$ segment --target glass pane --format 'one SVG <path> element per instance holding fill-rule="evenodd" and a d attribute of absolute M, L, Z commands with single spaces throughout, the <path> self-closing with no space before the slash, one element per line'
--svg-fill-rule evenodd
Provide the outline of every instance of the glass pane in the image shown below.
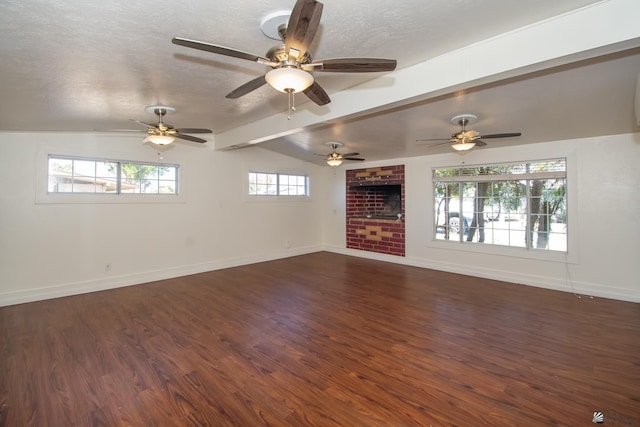
<path fill-rule="evenodd" d="M 71 174 L 72 170 L 73 161 L 69 159 L 49 158 L 49 173 L 56 172 L 63 172 L 66 174 Z"/>
<path fill-rule="evenodd" d="M 158 166 L 146 165 L 142 165 L 144 166 L 141 166 L 142 173 L 142 177 L 146 179 L 157 179 L 158 177 Z"/>
<path fill-rule="evenodd" d="M 98 161 L 96 164 L 96 192 L 116 193 L 117 189 L 117 174 L 118 164 L 115 162 Z"/>
<path fill-rule="evenodd" d="M 159 193 L 158 186 L 158 180 L 152 179 L 143 179 L 141 183 L 141 192 L 145 194 L 155 194 Z"/>
<path fill-rule="evenodd" d="M 131 163 L 121 163 L 121 193 L 140 193 L 140 184 L 141 170 L 140 165 L 135 164 Z"/>
<path fill-rule="evenodd" d="M 71 191 L 75 193 L 92 193 L 96 192 L 96 184 L 95 180 L 96 172 L 96 162 L 88 160 L 73 160 L 73 172 L 71 185 L 72 185 Z"/>
<path fill-rule="evenodd" d="M 465 229 L 469 225 L 464 216 L 461 216 L 461 201 L 459 197 L 460 189 L 460 184 L 456 183 L 436 183 L 434 187 L 435 203 L 435 210 L 434 214 L 435 222 L 434 230 L 436 239 L 447 240 L 460 241 Z"/>
<path fill-rule="evenodd" d="M 567 245 L 566 238 L 566 200 L 565 195 L 566 179 L 548 179 L 544 180 L 530 180 L 531 204 L 531 218 L 530 233 L 531 245 L 532 249 L 566 250 Z"/>
<path fill-rule="evenodd" d="M 141 176 L 140 179 L 140 191 L 145 194 L 156 194 L 159 192 L 158 187 L 158 166 L 150 165 L 140 165 Z"/>
<path fill-rule="evenodd" d="M 72 192 L 72 177 L 73 161 L 69 159 L 49 158 L 48 171 L 48 192 Z"/>
<path fill-rule="evenodd" d="M 134 182 L 130 180 L 126 181 L 124 180 L 125 179 L 121 180 L 121 185 L 120 192 L 123 193 L 128 194 L 135 193 L 139 193 L 140 191 L 139 183 L 138 182 Z"/>
<path fill-rule="evenodd" d="M 257 194 L 257 174 L 255 173 L 250 172 L 248 182 L 249 180 L 249 195 L 253 195 Z"/>
<path fill-rule="evenodd" d="M 73 160 L 73 172 L 74 176 L 81 176 L 96 177 L 96 161 L 78 160 Z"/>
<path fill-rule="evenodd" d="M 138 184 L 141 174 L 141 170 L 140 165 L 135 164 L 131 163 L 121 163 L 121 179 L 123 183 Z"/>
<path fill-rule="evenodd" d="M 96 176 L 104 178 L 117 178 L 117 162 L 99 161 L 96 164 Z"/>
<path fill-rule="evenodd" d="M 175 181 L 161 180 L 158 183 L 158 192 L 162 194 L 176 194 Z"/>
<path fill-rule="evenodd" d="M 433 176 L 434 178 L 443 177 L 448 177 L 460 175 L 458 169 L 436 169 L 434 170 L 433 171 Z"/>
<path fill-rule="evenodd" d="M 177 176 L 176 172 L 177 168 L 173 166 L 160 166 L 159 169 L 159 178 L 162 179 L 167 180 L 171 180 L 175 181 Z"/>

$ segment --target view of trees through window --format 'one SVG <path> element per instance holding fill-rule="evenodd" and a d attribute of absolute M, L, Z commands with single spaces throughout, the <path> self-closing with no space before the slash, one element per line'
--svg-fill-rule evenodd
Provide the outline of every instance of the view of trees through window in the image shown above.
<path fill-rule="evenodd" d="M 547 161 L 454 168 L 439 168 L 433 170 L 434 199 L 434 236 L 436 240 L 477 243 L 567 252 L 566 159 L 557 159 Z"/>
<path fill-rule="evenodd" d="M 95 159 L 90 159 L 49 156 L 48 169 L 48 193 L 80 193 L 131 194 L 177 194 L 178 186 L 178 166 L 171 165 Z"/>

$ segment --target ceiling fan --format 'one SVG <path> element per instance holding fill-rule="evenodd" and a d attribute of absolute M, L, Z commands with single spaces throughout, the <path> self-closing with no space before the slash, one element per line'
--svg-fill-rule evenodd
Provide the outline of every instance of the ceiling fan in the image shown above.
<path fill-rule="evenodd" d="M 355 161 L 364 161 L 364 158 L 358 158 L 352 156 L 357 156 L 361 153 L 354 152 L 341 154 L 336 151 L 339 148 L 343 147 L 343 144 L 339 142 L 329 142 L 325 143 L 332 149 L 331 153 L 325 155 L 319 154 L 324 157 L 328 165 L 334 167 L 340 166 L 344 160 Z"/>
<path fill-rule="evenodd" d="M 199 143 L 204 143 L 208 142 L 204 139 L 186 134 L 195 133 L 212 133 L 211 129 L 187 128 L 177 129 L 170 125 L 164 123 L 163 118 L 166 114 L 175 112 L 174 108 L 162 105 L 153 105 L 145 108 L 145 111 L 155 114 L 158 118 L 158 123 L 154 124 L 147 123 L 137 120 L 129 119 L 147 127 L 146 132 L 148 136 L 145 140 L 153 143 L 157 145 L 167 145 L 173 142 L 176 138 Z"/>
<path fill-rule="evenodd" d="M 432 148 L 446 144 L 450 144 L 453 149 L 457 151 L 467 151 L 475 147 L 482 147 L 487 145 L 482 139 L 517 137 L 523 135 L 520 133 L 510 133 L 488 134 L 482 135 L 478 132 L 474 130 L 467 130 L 466 126 L 476 122 L 478 118 L 472 114 L 463 114 L 452 117 L 451 121 L 452 123 L 461 126 L 461 131 L 457 133 L 452 134 L 450 138 L 444 139 L 418 139 L 417 142 L 438 141 L 446 141 L 429 146 Z"/>
<path fill-rule="evenodd" d="M 312 101 L 318 105 L 324 105 L 330 102 L 330 98 L 323 88 L 316 82 L 310 71 L 359 73 L 393 71 L 397 64 L 396 60 L 373 58 L 343 58 L 319 60 L 313 61 L 308 49 L 319 27 L 323 4 L 315 0 L 298 0 L 290 14 L 273 14 L 272 19 L 266 18 L 262 22 L 263 33 L 270 34 L 268 26 L 277 24 L 277 34 L 283 43 L 270 49 L 264 57 L 231 48 L 178 37 L 172 38 L 172 43 L 191 48 L 251 61 L 266 65 L 272 68 L 267 73 L 244 84 L 229 93 L 226 97 L 234 99 L 245 95 L 267 83 L 277 90 L 289 94 L 289 120 L 294 109 L 293 98 L 294 93 L 302 92 Z M 288 22 L 278 22 L 288 15 Z"/>

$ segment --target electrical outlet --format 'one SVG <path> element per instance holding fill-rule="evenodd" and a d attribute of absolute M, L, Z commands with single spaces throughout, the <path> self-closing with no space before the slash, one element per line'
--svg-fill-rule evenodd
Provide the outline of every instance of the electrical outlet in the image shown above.
<path fill-rule="evenodd" d="M 105 266 L 105 272 L 110 272 L 111 270 L 111 263 L 106 263 Z"/>

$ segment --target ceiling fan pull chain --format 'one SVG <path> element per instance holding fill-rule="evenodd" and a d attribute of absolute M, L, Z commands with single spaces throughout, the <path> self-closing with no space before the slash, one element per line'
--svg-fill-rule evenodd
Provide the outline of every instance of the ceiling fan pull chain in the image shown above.
<path fill-rule="evenodd" d="M 292 89 L 286 89 L 286 90 L 288 94 L 288 120 L 291 120 L 291 116 L 293 111 L 295 111 L 294 90 Z"/>

